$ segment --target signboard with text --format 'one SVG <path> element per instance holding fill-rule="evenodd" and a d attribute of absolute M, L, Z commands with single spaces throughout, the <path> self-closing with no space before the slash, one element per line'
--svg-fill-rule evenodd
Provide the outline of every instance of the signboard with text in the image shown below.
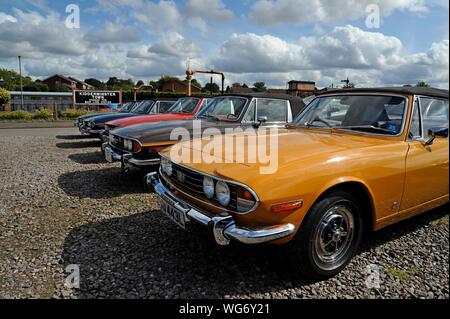
<path fill-rule="evenodd" d="M 74 91 L 74 104 L 79 105 L 90 106 L 88 105 L 97 106 L 107 106 L 113 104 L 121 104 L 121 91 Z"/>

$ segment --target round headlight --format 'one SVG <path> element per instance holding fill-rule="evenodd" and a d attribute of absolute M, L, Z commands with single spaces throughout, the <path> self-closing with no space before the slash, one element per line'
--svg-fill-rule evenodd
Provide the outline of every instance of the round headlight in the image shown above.
<path fill-rule="evenodd" d="M 132 150 L 132 142 L 129 140 L 125 139 L 124 141 L 124 145 L 125 149 L 130 150 Z"/>
<path fill-rule="evenodd" d="M 161 165 L 162 171 L 166 173 L 168 176 L 172 176 L 173 172 L 172 164 L 171 161 L 165 158 L 162 158 L 161 161 Z"/>
<path fill-rule="evenodd" d="M 204 193 L 208 199 L 212 199 L 214 197 L 215 191 L 214 185 L 214 181 L 211 177 L 205 176 L 203 180 L 203 189 Z"/>
<path fill-rule="evenodd" d="M 225 182 L 219 181 L 216 185 L 216 195 L 217 199 L 221 205 L 226 207 L 227 206 L 230 204 L 231 197 L 230 195 L 230 191 L 228 186 Z"/>

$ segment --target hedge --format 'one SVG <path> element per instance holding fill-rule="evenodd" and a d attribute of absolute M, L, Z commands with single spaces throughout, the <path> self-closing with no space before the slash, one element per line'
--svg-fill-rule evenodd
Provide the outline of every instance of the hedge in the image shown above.
<path fill-rule="evenodd" d="M 93 112 L 85 110 L 68 109 L 59 113 L 59 117 L 65 119 L 75 119 L 81 116 L 83 116 Z"/>
<path fill-rule="evenodd" d="M 18 111 L 8 112 L 0 112 L 0 120 L 31 120 L 33 117 L 31 113 L 25 111 L 19 110 Z"/>
<path fill-rule="evenodd" d="M 0 120 L 30 120 L 34 119 L 39 120 L 52 120 L 53 118 L 53 113 L 51 110 L 45 109 L 40 109 L 32 113 L 26 111 L 20 110 L 9 112 L 0 112 Z"/>

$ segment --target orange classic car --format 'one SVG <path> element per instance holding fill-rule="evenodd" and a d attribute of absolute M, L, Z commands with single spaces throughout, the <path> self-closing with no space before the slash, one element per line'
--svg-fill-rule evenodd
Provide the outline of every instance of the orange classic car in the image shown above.
<path fill-rule="evenodd" d="M 188 228 L 191 221 L 207 226 L 218 244 L 226 245 L 233 241 L 249 244 L 265 243 L 286 244 L 289 257 L 302 273 L 319 278 L 333 276 L 343 269 L 355 254 L 365 232 L 379 229 L 447 203 L 449 199 L 449 143 L 448 139 L 449 113 L 448 91 L 429 88 L 406 88 L 348 89 L 329 91 L 317 96 L 296 119 L 294 123 L 274 133 L 278 140 L 277 169 L 270 173 L 261 174 L 262 164 L 257 162 L 220 161 L 221 156 L 216 156 L 217 161 L 182 161 L 176 156 L 180 149 L 189 150 L 195 155 L 210 154 L 212 148 L 203 149 L 211 140 L 207 138 L 177 144 L 178 151 L 168 149 L 161 153 L 162 160 L 159 172 L 146 175 L 146 182 L 160 197 L 162 211 L 181 227 Z M 246 139 L 245 146 L 253 143 L 245 132 L 232 133 L 235 140 Z M 232 152 L 238 153 L 243 151 L 236 148 Z"/>

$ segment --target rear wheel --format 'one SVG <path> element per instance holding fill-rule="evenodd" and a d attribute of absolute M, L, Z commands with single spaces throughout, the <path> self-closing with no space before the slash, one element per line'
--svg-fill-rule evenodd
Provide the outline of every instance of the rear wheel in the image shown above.
<path fill-rule="evenodd" d="M 290 255 L 295 267 L 307 276 L 317 278 L 325 278 L 333 276 L 340 272 L 350 261 L 356 252 L 361 240 L 363 228 L 360 207 L 356 199 L 351 193 L 344 191 L 337 191 L 327 195 L 318 201 L 310 210 L 296 236 L 289 245 Z"/>

